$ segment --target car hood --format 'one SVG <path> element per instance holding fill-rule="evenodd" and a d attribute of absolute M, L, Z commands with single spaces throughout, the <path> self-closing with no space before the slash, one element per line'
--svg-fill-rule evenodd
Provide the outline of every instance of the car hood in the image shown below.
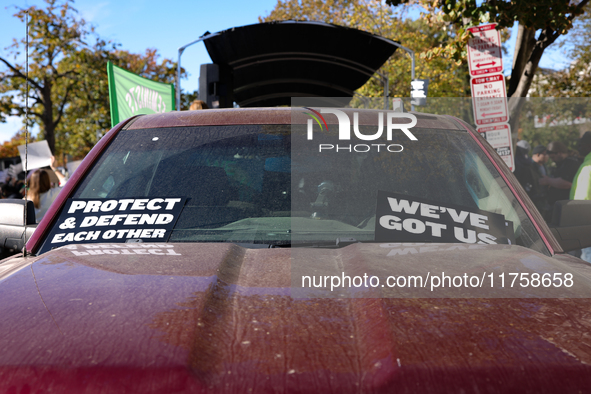
<path fill-rule="evenodd" d="M 9 274 L 0 274 L 0 391 L 43 390 L 62 392 L 388 392 L 508 391 L 565 392 L 591 387 L 591 304 L 590 267 L 571 257 L 551 258 L 518 246 L 355 244 L 339 249 L 282 248 L 256 249 L 230 244 L 99 244 L 64 247 L 35 258 L 11 260 L 0 267 L 13 267 Z M 442 266 L 462 272 L 534 272 L 543 268 L 573 272 L 576 284 L 570 298 L 541 298 L 526 288 L 507 293 L 501 288 L 488 293 L 438 293 L 437 298 L 409 297 L 378 287 L 352 288 L 310 293 L 297 288 L 302 276 L 361 275 L 369 270 L 403 272 L 405 267 L 417 267 L 425 272 Z"/>

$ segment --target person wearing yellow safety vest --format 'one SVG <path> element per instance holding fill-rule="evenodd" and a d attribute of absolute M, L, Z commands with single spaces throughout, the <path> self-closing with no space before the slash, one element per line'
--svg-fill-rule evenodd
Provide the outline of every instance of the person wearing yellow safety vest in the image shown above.
<path fill-rule="evenodd" d="M 591 132 L 587 131 L 578 142 L 578 150 L 581 155 L 584 156 L 584 160 L 574 177 L 570 193 L 570 200 L 591 200 Z M 582 249 L 581 259 L 591 263 L 591 247 Z"/>

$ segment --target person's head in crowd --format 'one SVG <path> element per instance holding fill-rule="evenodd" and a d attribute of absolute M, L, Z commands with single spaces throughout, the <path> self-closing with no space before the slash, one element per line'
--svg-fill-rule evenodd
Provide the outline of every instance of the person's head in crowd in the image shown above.
<path fill-rule="evenodd" d="M 1 194 L 1 198 L 8 198 L 12 193 L 12 187 L 7 183 L 2 183 L 0 186 Z"/>
<path fill-rule="evenodd" d="M 548 156 L 546 147 L 542 145 L 538 145 L 533 149 L 532 154 L 532 160 L 538 164 L 545 164 L 548 160 Z"/>
<path fill-rule="evenodd" d="M 530 148 L 530 144 L 525 140 L 521 140 L 517 142 L 517 153 L 518 153 L 523 156 L 528 156 Z"/>
<path fill-rule="evenodd" d="M 51 187 L 49 174 L 44 170 L 40 169 L 33 172 L 30 178 L 29 182 L 28 199 L 33 201 L 35 207 L 38 208 L 40 207 L 40 194 L 47 192 Z"/>
<path fill-rule="evenodd" d="M 549 156 L 554 162 L 559 163 L 561 162 L 569 156 L 569 151 L 567 147 L 562 143 L 558 141 L 553 141 L 548 144 L 547 148 L 547 152 Z"/>
<path fill-rule="evenodd" d="M 591 153 L 591 131 L 586 131 L 583 135 L 579 140 L 577 145 L 577 149 L 582 156 L 584 157 Z"/>
<path fill-rule="evenodd" d="M 209 108 L 206 103 L 202 100 L 194 100 L 191 104 L 189 110 L 196 110 L 207 109 Z"/>

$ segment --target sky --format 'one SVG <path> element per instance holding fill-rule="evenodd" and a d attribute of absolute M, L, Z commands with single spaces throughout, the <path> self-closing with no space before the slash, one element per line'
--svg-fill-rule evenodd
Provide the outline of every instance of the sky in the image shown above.
<path fill-rule="evenodd" d="M 159 0 L 76 0 L 73 7 L 78 10 L 80 16 L 93 25 L 100 37 L 120 43 L 121 48 L 136 53 L 144 53 L 147 48 L 155 48 L 162 57 L 177 60 L 178 48 L 197 39 L 207 31 L 213 33 L 233 27 L 258 23 L 258 17 L 268 15 L 277 4 L 277 0 L 218 0 L 214 1 L 194 0 L 190 1 L 180 0 L 165 1 Z M 8 55 L 5 48 L 11 44 L 13 38 L 25 38 L 25 25 L 12 15 L 16 12 L 15 6 L 26 8 L 33 5 L 44 7 L 43 0 L 0 0 L 0 53 L 4 56 Z M 181 64 L 190 74 L 188 78 L 181 81 L 183 91 L 193 91 L 198 89 L 199 64 L 212 63 L 203 43 L 198 43 L 186 49 L 182 56 Z M 560 54 L 560 50 L 546 51 L 541 62 L 542 67 L 558 69 L 565 67 L 565 57 Z M 10 139 L 21 127 L 21 120 L 16 117 L 9 117 L 7 123 L 0 123 L 0 143 Z M 509 43 L 509 56 L 504 56 L 505 72 L 506 76 L 511 68 L 515 33 Z M 2 63 L 0 69 L 5 69 Z"/>

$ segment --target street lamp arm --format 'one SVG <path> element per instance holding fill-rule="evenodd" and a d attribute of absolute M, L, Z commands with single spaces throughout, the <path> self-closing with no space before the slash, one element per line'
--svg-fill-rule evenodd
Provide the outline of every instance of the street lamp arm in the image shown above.
<path fill-rule="evenodd" d="M 181 57 L 183 53 L 186 48 L 197 43 L 216 36 L 220 35 L 220 33 L 211 34 L 205 35 L 196 40 L 178 48 L 178 54 L 177 71 L 176 80 L 177 84 L 176 99 L 177 111 L 180 111 L 181 103 L 181 83 L 180 79 L 181 71 Z"/>
<path fill-rule="evenodd" d="M 389 94 L 389 81 L 388 77 L 384 74 L 376 70 L 376 74 L 380 77 L 381 77 L 384 87 L 384 109 L 388 110 L 389 108 L 388 96 Z"/>
<path fill-rule="evenodd" d="M 409 48 L 403 46 L 395 42 L 392 42 L 392 44 L 396 46 L 410 54 L 412 62 L 411 73 L 411 77 L 413 81 L 415 78 L 415 56 L 414 51 Z"/>
<path fill-rule="evenodd" d="M 412 63 L 411 68 L 411 81 L 415 80 L 415 56 L 414 51 L 395 42 L 391 43 L 396 46 L 410 54 Z M 414 111 L 414 106 L 411 100 L 411 111 Z"/>

